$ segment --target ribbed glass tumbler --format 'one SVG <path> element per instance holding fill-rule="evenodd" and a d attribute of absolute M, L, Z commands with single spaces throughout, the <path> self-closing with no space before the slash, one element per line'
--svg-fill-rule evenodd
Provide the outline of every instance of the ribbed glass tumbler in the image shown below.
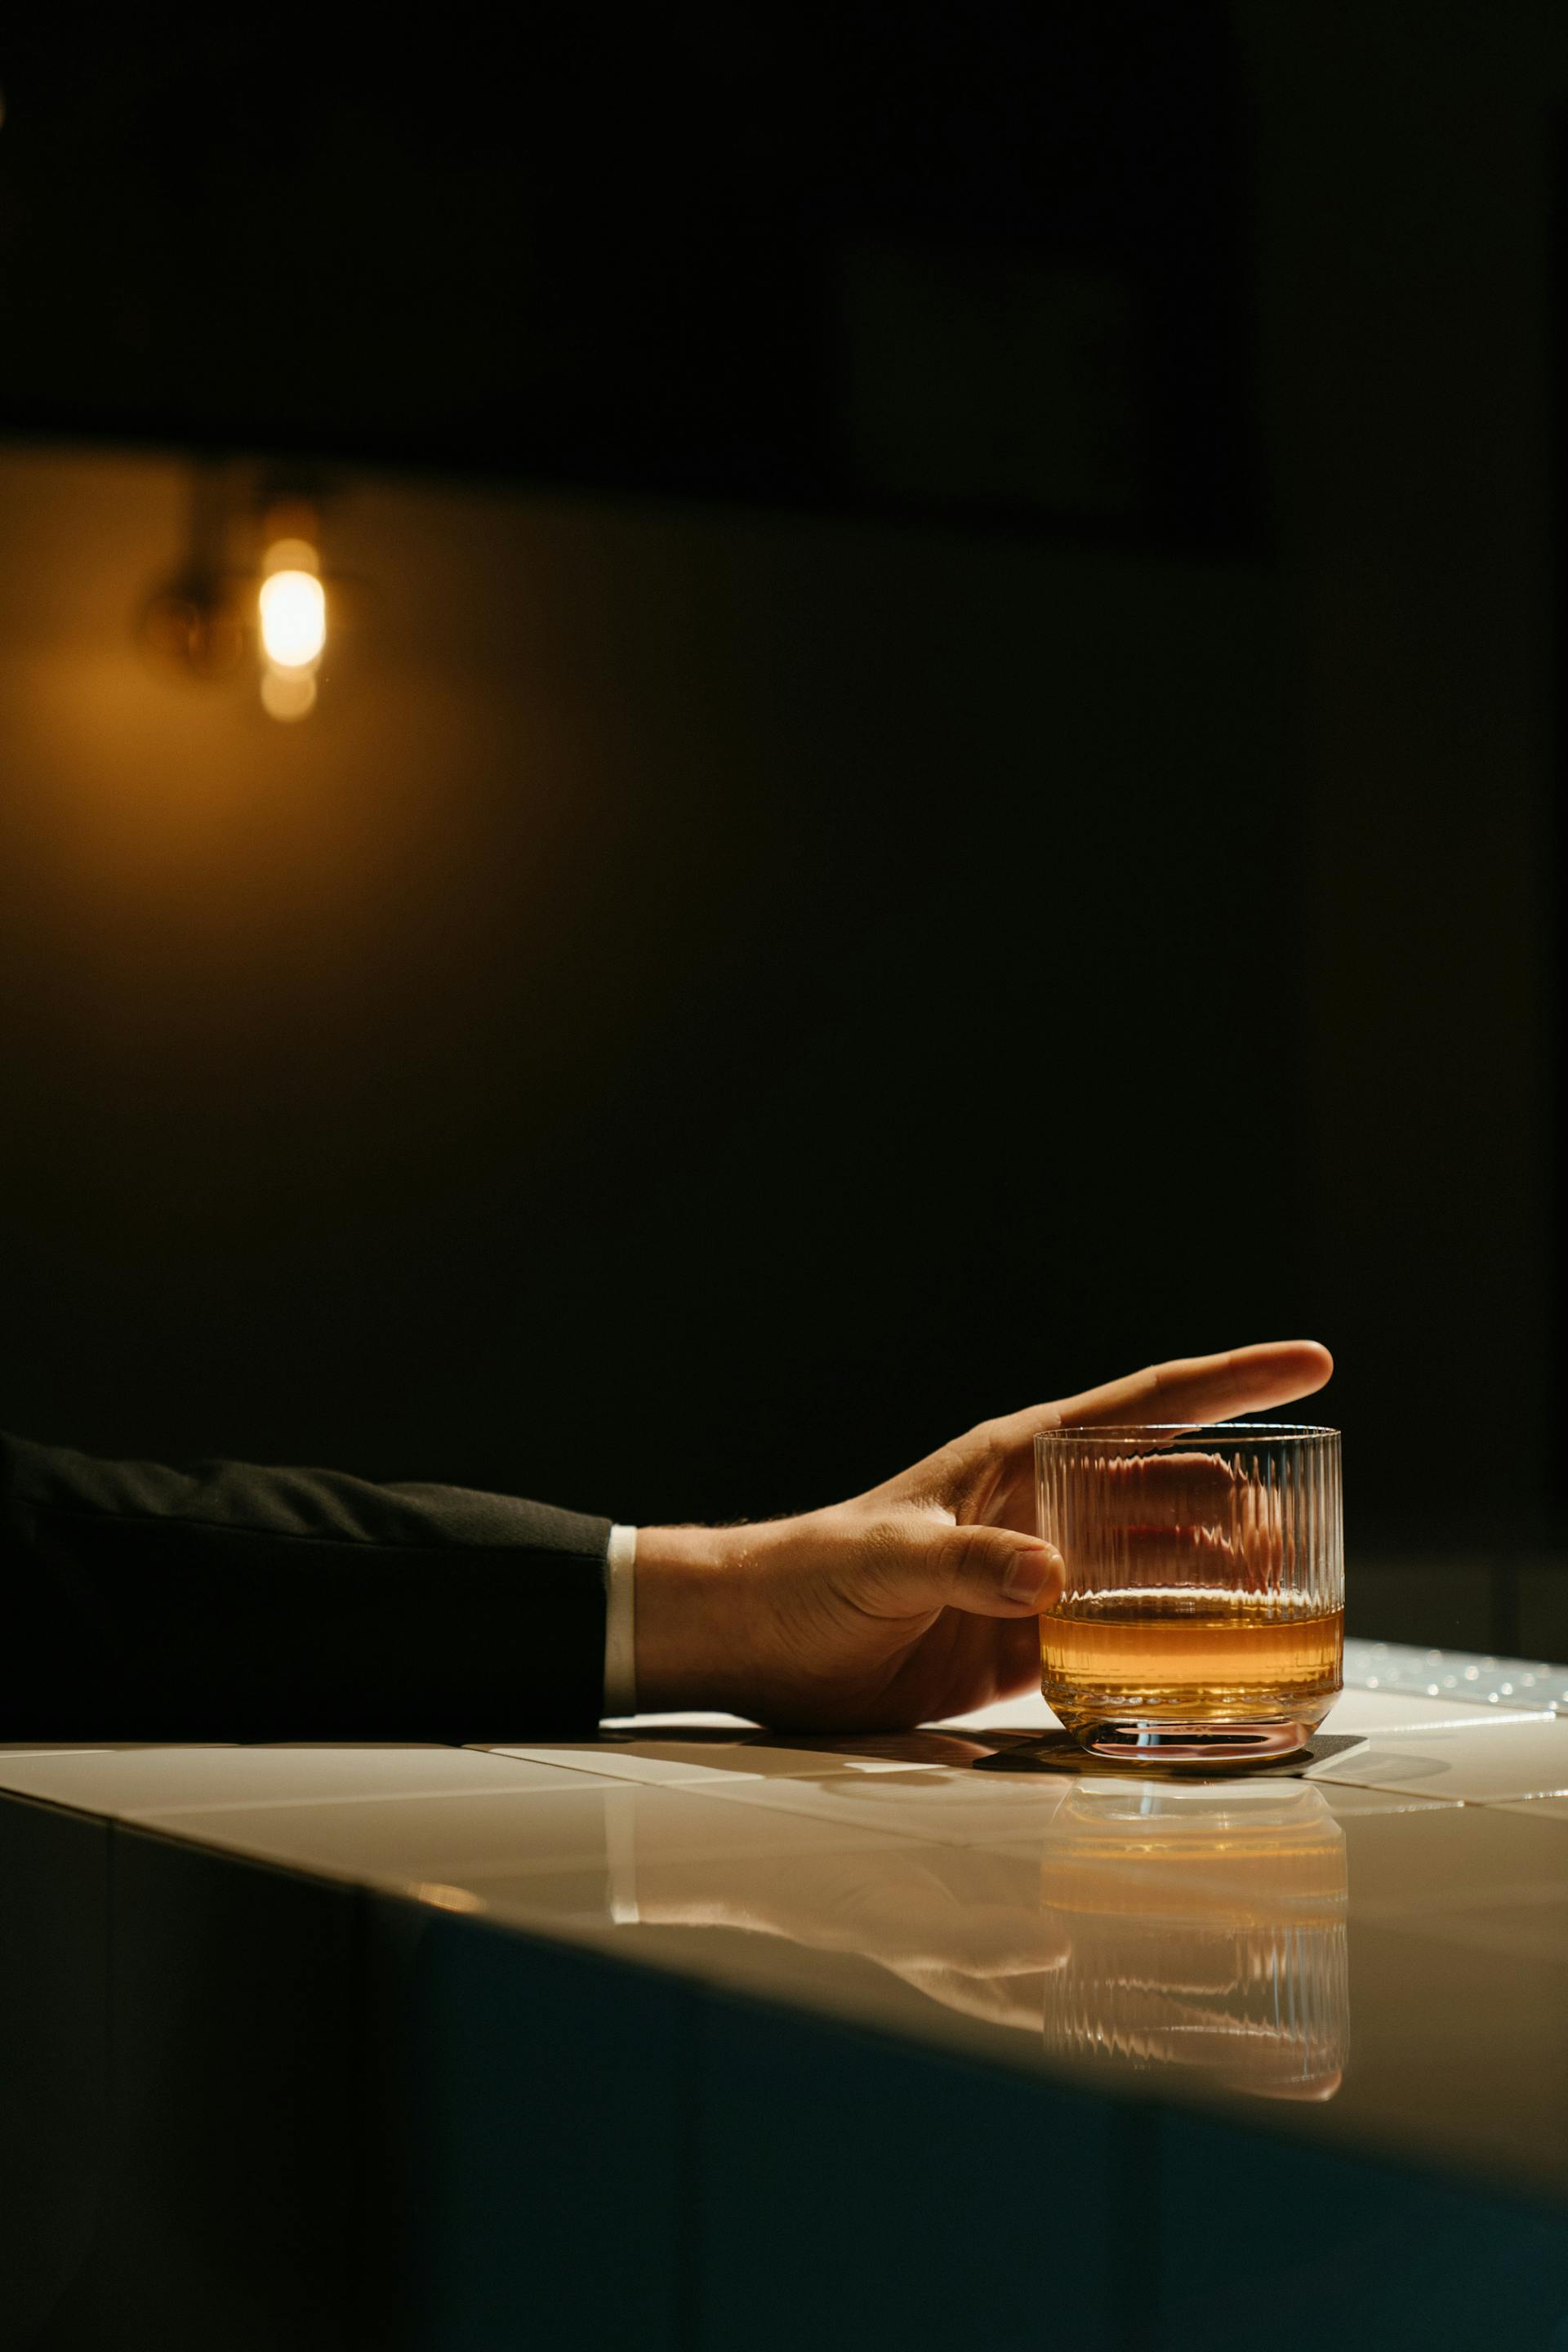
<path fill-rule="evenodd" d="M 1040 1620 L 1043 1694 L 1065 1727 L 1094 1754 L 1194 1766 L 1247 1763 L 1291 1754 L 1306 1744 L 1342 1686 L 1343 1559 L 1340 1434 L 1331 1428 L 1240 1421 L 1206 1426 L 1069 1427 L 1036 1437 L 1038 1532 L 1065 1558 L 1065 1590 Z"/>

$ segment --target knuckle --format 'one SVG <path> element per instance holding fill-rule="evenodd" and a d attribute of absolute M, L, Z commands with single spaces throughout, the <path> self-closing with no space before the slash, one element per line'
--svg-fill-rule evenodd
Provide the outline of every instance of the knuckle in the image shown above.
<path fill-rule="evenodd" d="M 969 1499 L 974 1517 L 988 1519 L 998 1498 L 1007 1492 L 1021 1470 L 1016 1430 L 1006 1423 L 987 1423 L 978 1475 L 971 1486 Z"/>
<path fill-rule="evenodd" d="M 972 1496 L 988 1490 L 1007 1475 L 1012 1462 L 1007 1424 L 994 1419 L 978 1423 L 961 1443 L 962 1473 L 955 1489 Z"/>
<path fill-rule="evenodd" d="M 1005 1423 L 994 1420 L 980 1425 L 979 1434 L 985 1461 L 995 1469 L 1007 1464 L 1011 1451 L 1011 1432 Z"/>
<path fill-rule="evenodd" d="M 941 1447 L 919 1465 L 907 1491 L 914 1501 L 945 1507 L 969 1491 L 976 1477 L 977 1435 L 973 1432 Z"/>

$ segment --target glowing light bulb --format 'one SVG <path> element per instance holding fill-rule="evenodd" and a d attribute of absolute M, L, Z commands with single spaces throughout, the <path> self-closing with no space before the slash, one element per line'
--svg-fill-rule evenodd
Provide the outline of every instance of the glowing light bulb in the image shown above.
<path fill-rule="evenodd" d="M 306 669 L 319 661 L 326 638 L 325 596 L 321 581 L 312 573 L 296 568 L 273 572 L 260 585 L 259 599 L 261 635 L 266 656 L 273 667 L 283 669 Z"/>

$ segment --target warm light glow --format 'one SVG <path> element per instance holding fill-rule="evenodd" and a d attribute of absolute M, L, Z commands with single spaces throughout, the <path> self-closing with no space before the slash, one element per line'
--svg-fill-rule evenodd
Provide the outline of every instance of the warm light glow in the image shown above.
<path fill-rule="evenodd" d="M 268 661 L 280 669 L 306 669 L 320 658 L 326 637 L 325 597 L 321 581 L 311 572 L 298 569 L 276 571 L 264 580 L 258 592 L 262 641 Z"/>
<path fill-rule="evenodd" d="M 260 682 L 260 694 L 264 708 L 272 718 L 285 721 L 300 719 L 308 715 L 317 700 L 317 683 L 310 667 L 284 668 L 268 667 L 263 672 Z"/>
<path fill-rule="evenodd" d="M 261 570 L 264 576 L 285 571 L 300 571 L 314 574 L 319 572 L 320 565 L 316 549 L 310 541 L 299 537 L 283 537 L 267 545 L 261 562 Z"/>

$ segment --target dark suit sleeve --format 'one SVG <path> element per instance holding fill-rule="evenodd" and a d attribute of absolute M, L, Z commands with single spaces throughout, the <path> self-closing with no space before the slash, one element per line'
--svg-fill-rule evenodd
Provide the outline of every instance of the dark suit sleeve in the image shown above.
<path fill-rule="evenodd" d="M 379 1486 L 337 1472 L 205 1463 L 186 1470 L 103 1460 L 0 1434 L 0 1741 L 371 1739 L 477 1741 L 593 1727 L 601 1709 L 605 1629 L 604 1565 L 610 1523 L 512 1498 L 437 1486 Z"/>

